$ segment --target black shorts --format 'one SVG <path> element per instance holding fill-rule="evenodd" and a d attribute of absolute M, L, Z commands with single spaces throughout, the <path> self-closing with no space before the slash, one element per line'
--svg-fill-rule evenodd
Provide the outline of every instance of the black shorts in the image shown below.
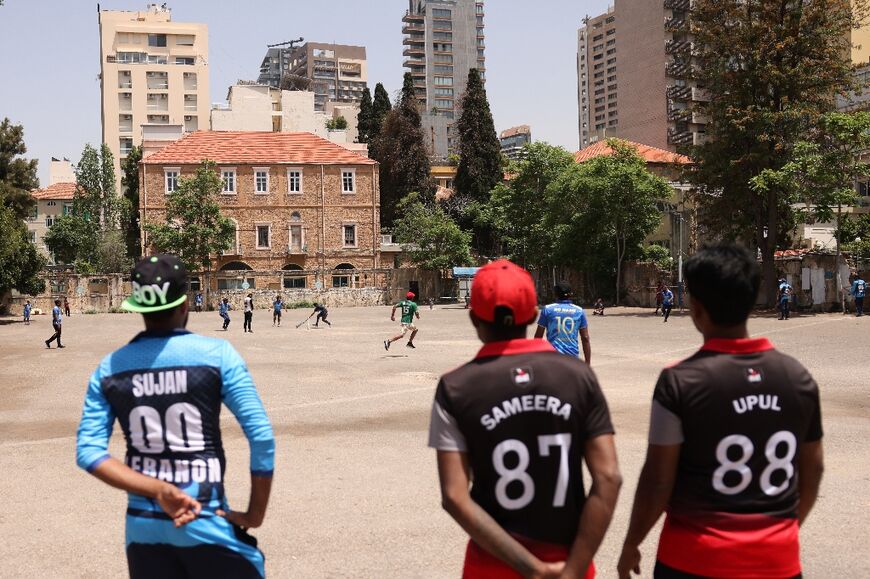
<path fill-rule="evenodd" d="M 224 577 L 238 579 L 262 579 L 259 571 L 249 560 L 239 553 L 228 548 L 215 545 L 200 545 L 189 547 L 181 547 L 165 544 L 130 543 L 126 548 L 130 579 L 192 579 L 196 578 L 211 579 Z"/>
<path fill-rule="evenodd" d="M 654 570 L 654 579 L 711 579 L 704 576 L 688 573 L 671 568 L 658 561 L 657 560 Z M 799 574 L 790 578 L 782 578 L 785 579 L 801 579 L 803 574 Z"/>

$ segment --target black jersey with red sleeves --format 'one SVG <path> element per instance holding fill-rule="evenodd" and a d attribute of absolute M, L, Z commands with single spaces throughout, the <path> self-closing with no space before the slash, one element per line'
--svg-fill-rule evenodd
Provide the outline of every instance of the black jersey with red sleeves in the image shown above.
<path fill-rule="evenodd" d="M 607 405 L 597 381 L 589 366 L 576 359 L 559 354 L 545 340 L 514 340 L 485 345 L 474 360 L 442 377 L 435 396 L 430 445 L 441 450 L 459 450 L 467 452 L 473 475 L 472 498 L 507 531 L 538 541 L 566 545 L 574 540 L 585 498 L 581 464 L 585 442 L 591 438 L 613 432 Z"/>
<path fill-rule="evenodd" d="M 659 559 L 665 564 L 687 572 L 714 577 L 789 577 L 800 573 L 797 518 L 798 494 L 797 466 L 801 444 L 820 440 L 822 434 L 818 387 L 806 369 L 794 359 L 775 350 L 766 339 L 710 340 L 696 355 L 662 372 L 654 392 L 650 437 L 651 444 L 681 444 L 678 471 L 659 548 Z M 758 574 L 760 564 L 771 574 Z"/>

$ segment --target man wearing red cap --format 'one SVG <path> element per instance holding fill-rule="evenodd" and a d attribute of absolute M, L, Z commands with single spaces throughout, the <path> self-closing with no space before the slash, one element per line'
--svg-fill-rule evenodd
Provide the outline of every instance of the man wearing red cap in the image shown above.
<path fill-rule="evenodd" d="M 594 578 L 593 558 L 610 523 L 621 483 L 608 407 L 591 368 L 576 358 L 560 355 L 548 341 L 527 339 L 527 327 L 537 319 L 537 298 L 530 274 L 509 261 L 499 260 L 478 270 L 471 293 L 471 320 L 484 346 L 472 361 L 440 378 L 431 414 L 429 446 L 436 449 L 443 507 L 469 535 L 463 578 L 568 577 Z M 585 461 L 592 479 L 589 497 L 585 495 L 581 461 Z"/>
<path fill-rule="evenodd" d="M 406 345 L 408 348 L 415 348 L 413 341 L 419 330 L 414 323 L 414 317 L 420 318 L 417 304 L 413 301 L 416 295 L 410 291 L 406 294 L 406 299 L 394 305 L 391 312 L 391 321 L 395 321 L 395 315 L 396 309 L 401 309 L 401 322 L 402 332 L 390 339 L 384 341 L 384 348 L 388 351 L 392 342 L 400 340 L 410 331 L 411 335 L 409 340 Z"/>

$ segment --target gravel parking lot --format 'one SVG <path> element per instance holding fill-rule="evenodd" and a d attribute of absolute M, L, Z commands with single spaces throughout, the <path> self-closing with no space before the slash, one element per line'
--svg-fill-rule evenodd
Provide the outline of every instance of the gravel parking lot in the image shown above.
<path fill-rule="evenodd" d="M 221 332 L 217 313 L 191 314 L 190 330 L 229 339 L 247 360 L 276 432 L 278 459 L 271 505 L 264 526 L 256 531 L 271 577 L 457 578 L 464 554 L 465 535 L 440 508 L 434 452 L 425 447 L 430 405 L 439 374 L 470 359 L 479 346 L 464 309 L 448 306 L 422 310 L 416 351 L 397 343 L 386 353 L 381 342 L 398 328 L 389 321 L 389 308 L 330 309 L 331 329 L 293 329 L 310 312 L 298 310 L 285 311 L 284 328 L 271 327 L 270 311 L 256 311 L 253 334 L 242 334 L 242 315 L 236 311 L 229 331 Z M 126 498 L 75 467 L 75 434 L 87 379 L 100 359 L 141 330 L 141 318 L 133 314 L 74 315 L 64 321 L 65 350 L 46 350 L 42 342 L 51 334 L 48 316 L 37 316 L 29 327 L 9 318 L 0 321 L 0 495 L 4 503 L 0 515 L 0 577 L 122 577 L 126 572 L 123 523 Z M 753 335 L 768 335 L 780 349 L 799 358 L 821 385 L 827 469 L 818 506 L 801 533 L 806 578 L 857 577 L 866 574 L 870 542 L 870 384 L 866 340 L 870 320 L 833 314 L 797 317 L 783 323 L 769 316 L 751 320 Z M 596 561 L 600 577 L 614 577 L 616 560 L 626 528 L 631 500 L 644 453 L 650 397 L 660 368 L 693 352 L 701 342 L 687 315 L 675 314 L 667 325 L 647 310 L 613 309 L 603 318 L 590 318 L 594 367 L 610 403 L 625 482 L 615 519 Z M 228 458 L 227 485 L 231 505 L 244 509 L 248 491 L 248 447 L 230 413 L 224 412 L 225 444 Z M 656 538 L 644 545 L 644 576 L 650 577 Z M 123 455 L 122 437 L 116 428 L 112 452 Z"/>

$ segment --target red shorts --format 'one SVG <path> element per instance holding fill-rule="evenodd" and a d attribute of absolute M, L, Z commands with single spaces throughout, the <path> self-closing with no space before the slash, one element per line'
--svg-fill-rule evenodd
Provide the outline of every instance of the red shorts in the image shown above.
<path fill-rule="evenodd" d="M 472 541 L 468 541 L 462 578 L 467 579 L 522 579 L 521 575 L 499 559 L 492 555 Z M 565 546 L 541 542 L 514 535 L 514 538 L 540 560 L 546 562 L 558 562 L 565 561 L 569 554 L 569 547 Z M 584 579 L 595 579 L 595 569 L 594 564 L 590 563 Z"/>

